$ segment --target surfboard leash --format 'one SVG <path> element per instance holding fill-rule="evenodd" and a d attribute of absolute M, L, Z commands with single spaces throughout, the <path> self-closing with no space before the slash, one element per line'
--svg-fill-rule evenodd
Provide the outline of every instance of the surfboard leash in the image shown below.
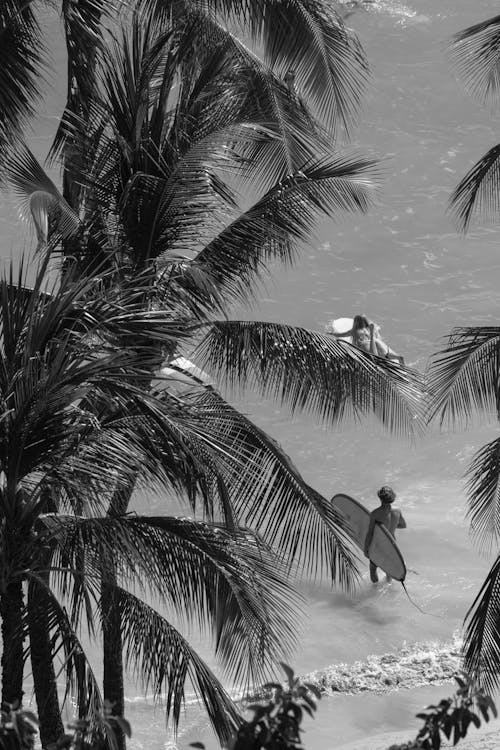
<path fill-rule="evenodd" d="M 413 606 L 419 611 L 423 614 L 427 616 L 432 616 L 439 619 L 446 619 L 444 616 L 429 612 L 424 610 L 411 598 L 405 585 L 404 581 L 401 581 L 401 584 L 405 592 L 408 599 Z M 416 572 L 415 570 L 411 572 Z"/>

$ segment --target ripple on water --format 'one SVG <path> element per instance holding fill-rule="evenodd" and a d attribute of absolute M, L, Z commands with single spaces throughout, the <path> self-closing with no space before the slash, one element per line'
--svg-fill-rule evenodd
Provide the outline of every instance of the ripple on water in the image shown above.
<path fill-rule="evenodd" d="M 414 9 L 408 5 L 397 0 L 341 0 L 341 5 L 345 5 L 348 11 L 354 12 L 357 10 L 363 10 L 374 13 L 387 15 L 393 17 L 400 25 L 413 24 L 425 24 L 430 22 L 429 16 L 419 13 Z"/>

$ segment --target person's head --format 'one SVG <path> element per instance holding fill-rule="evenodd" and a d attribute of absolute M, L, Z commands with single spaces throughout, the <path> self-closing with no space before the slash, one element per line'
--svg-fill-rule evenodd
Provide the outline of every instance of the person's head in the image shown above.
<path fill-rule="evenodd" d="M 381 503 L 385 504 L 389 504 L 393 503 L 396 498 L 396 494 L 392 488 L 388 486 L 382 486 L 377 494 L 379 499 L 380 499 Z"/>
<path fill-rule="evenodd" d="M 367 317 L 368 316 L 362 315 L 356 315 L 353 320 L 353 329 L 356 330 L 364 328 L 368 328 L 370 324 L 370 322 Z"/>

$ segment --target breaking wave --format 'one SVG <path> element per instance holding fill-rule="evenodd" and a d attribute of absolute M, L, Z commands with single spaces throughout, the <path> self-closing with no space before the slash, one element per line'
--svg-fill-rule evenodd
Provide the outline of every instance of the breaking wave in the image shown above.
<path fill-rule="evenodd" d="M 416 643 L 393 653 L 370 655 L 365 660 L 347 664 L 334 664 L 306 675 L 303 679 L 315 685 L 320 692 L 331 695 L 336 693 L 353 694 L 370 691 L 375 692 L 388 692 L 404 688 L 407 689 L 450 681 L 461 667 L 461 641 L 456 635 L 451 642 L 444 644 L 433 642 Z"/>

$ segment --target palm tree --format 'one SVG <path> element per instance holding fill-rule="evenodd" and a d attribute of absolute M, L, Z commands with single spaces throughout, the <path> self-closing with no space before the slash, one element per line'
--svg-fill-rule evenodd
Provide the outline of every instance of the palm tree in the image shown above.
<path fill-rule="evenodd" d="M 146 311 L 137 301 L 139 286 L 94 300 L 89 283 L 68 280 L 50 294 L 42 286 L 46 270 L 42 268 L 32 291 L 10 278 L 0 281 L 0 381 L 2 410 L 0 416 L 0 479 L 1 558 L 0 615 L 2 622 L 2 702 L 12 704 L 22 702 L 24 656 L 30 655 L 43 747 L 63 734 L 55 669 L 58 660 L 64 665 L 67 687 L 76 696 L 80 717 L 90 718 L 97 731 L 103 731 L 103 699 L 79 634 L 84 625 L 92 638 L 105 624 L 106 613 L 97 607 L 109 559 L 112 555 L 117 573 L 115 600 L 121 619 L 121 634 L 127 661 L 143 675 L 145 686 L 166 695 L 167 711 L 177 723 L 187 678 L 193 681 L 221 738 L 228 738 L 238 721 L 237 711 L 222 686 L 181 634 L 149 602 L 155 599 L 190 622 L 205 624 L 212 630 L 217 652 L 230 677 L 240 681 L 258 682 L 294 642 L 297 598 L 287 581 L 282 565 L 261 537 L 238 523 L 228 502 L 232 476 L 248 460 L 249 442 L 259 443 L 258 430 L 239 451 L 230 429 L 245 433 L 245 423 L 210 403 L 182 401 L 149 387 L 148 348 L 124 351 L 116 345 L 124 333 L 165 344 L 184 335 L 169 312 Z M 206 505 L 220 521 L 134 515 L 111 515 L 106 511 L 113 495 L 138 481 L 147 487 L 168 487 Z M 336 552 L 349 563 L 351 559 L 340 544 Z M 298 477 L 295 496 L 307 491 Z M 257 465 L 252 478 L 261 477 Z"/>
<path fill-rule="evenodd" d="M 500 76 L 500 16 L 496 16 L 459 32 L 454 36 L 450 47 L 451 57 L 468 90 L 482 102 L 493 102 L 497 99 Z M 491 148 L 466 174 L 455 189 L 450 200 L 450 207 L 456 219 L 460 230 L 466 232 L 475 216 L 498 221 L 500 214 L 500 181 L 499 176 L 500 154 L 500 143 Z"/>
<path fill-rule="evenodd" d="M 249 298 L 271 260 L 293 261 L 298 241 L 307 240 L 316 215 L 368 209 L 373 191 L 374 164 L 361 158 L 338 156 L 301 99 L 264 64 L 233 38 L 215 28 L 193 62 L 191 24 L 171 31 L 155 19 L 134 18 L 131 28 L 102 62 L 86 120 L 67 113 L 61 138 L 65 145 L 67 180 L 79 186 L 66 201 L 26 150 L 10 160 L 10 180 L 26 198 L 37 222 L 40 244 L 53 254 L 62 247 L 67 269 L 91 279 L 101 293 L 114 293 L 154 270 L 154 284 L 136 294 L 148 308 L 169 309 L 185 335 L 159 348 L 148 378 L 183 352 L 189 352 L 216 375 L 255 385 L 295 409 L 308 409 L 332 425 L 350 414 L 357 418 L 374 411 L 388 428 L 407 434 L 414 430 L 420 402 L 418 375 L 322 334 L 277 324 L 228 321 L 231 303 Z M 188 496 L 197 511 L 199 492 L 204 490 L 203 512 L 230 527 L 240 522 L 258 529 L 262 539 L 292 566 L 301 564 L 310 573 L 325 574 L 344 585 L 352 584 L 354 567 L 339 519 L 324 498 L 307 485 L 276 443 L 228 405 L 216 391 L 198 387 L 179 394 L 168 375 L 151 382 L 157 398 L 202 415 L 190 437 L 189 450 L 199 463 Z M 113 643 L 105 658 L 108 669 L 104 695 L 121 708 L 123 679 L 119 643 L 124 629 L 109 568 L 106 581 L 112 584 L 103 593 L 105 642 Z M 199 440 L 205 434 L 225 446 L 226 464 L 215 474 L 205 442 Z M 134 484 L 116 491 L 109 510 L 113 518 L 125 513 Z M 125 330 L 119 348 L 134 350 L 139 342 Z M 239 205 L 237 188 L 247 189 L 247 207 Z M 64 241 L 69 238 L 73 255 L 68 259 Z"/>
<path fill-rule="evenodd" d="M 356 118 L 367 74 L 367 64 L 362 48 L 350 30 L 346 29 L 340 15 L 324 0 L 301 0 L 292 4 L 285 0 L 247 3 L 235 2 L 185 2 L 170 3 L 165 0 L 131 0 L 126 9 L 151 9 L 159 20 L 166 19 L 177 28 L 189 23 L 191 27 L 193 54 L 215 33 L 237 43 L 239 38 L 249 41 L 262 52 L 266 61 L 283 79 L 291 70 L 297 90 L 307 96 L 329 124 L 347 132 Z M 112 0 L 65 0 L 36 3 L 31 0 L 2 0 L 0 11 L 0 113 L 0 157 L 9 152 L 12 144 L 20 141 L 23 128 L 29 121 L 38 100 L 41 80 L 45 77 L 49 63 L 40 23 L 47 14 L 59 9 L 67 54 L 67 114 L 84 116 L 95 85 L 96 66 L 99 55 L 105 54 L 110 30 L 114 30 L 123 12 L 123 3 Z"/>

